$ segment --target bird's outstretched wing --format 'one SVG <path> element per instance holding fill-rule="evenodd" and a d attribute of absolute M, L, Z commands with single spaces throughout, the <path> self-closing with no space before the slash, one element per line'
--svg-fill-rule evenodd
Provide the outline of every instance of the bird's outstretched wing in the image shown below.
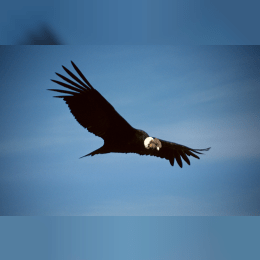
<path fill-rule="evenodd" d="M 71 61 L 74 68 L 80 77 L 79 78 L 66 68 L 62 66 L 66 73 L 75 81 L 73 81 L 62 75 L 58 73 L 55 73 L 62 79 L 68 83 L 64 83 L 56 80 L 52 80 L 52 81 L 68 89 L 65 90 L 55 89 L 49 89 L 49 90 L 58 92 L 64 94 L 70 94 L 66 95 L 54 96 L 58 98 L 63 98 L 68 105 L 72 114 L 79 123 L 90 132 L 106 140 L 107 139 L 112 140 L 116 137 L 124 136 L 132 133 L 134 129 L 114 108 L 96 89 L 95 90 L 82 73 L 75 64 Z"/>
<path fill-rule="evenodd" d="M 210 147 L 205 149 L 194 149 L 175 143 L 166 141 L 159 139 L 162 145 L 161 149 L 159 151 L 155 149 L 148 149 L 142 150 L 141 155 L 149 155 L 167 159 L 173 167 L 175 159 L 181 168 L 183 167 L 182 159 L 189 165 L 190 165 L 190 161 L 188 157 L 191 156 L 195 158 L 200 159 L 198 155 L 196 154 L 204 154 L 201 152 L 205 151 L 209 151 Z"/>

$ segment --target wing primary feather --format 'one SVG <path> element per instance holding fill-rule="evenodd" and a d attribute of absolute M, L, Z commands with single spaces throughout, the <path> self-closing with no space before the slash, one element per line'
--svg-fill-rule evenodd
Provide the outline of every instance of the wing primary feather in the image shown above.
<path fill-rule="evenodd" d="M 78 84 L 74 82 L 66 77 L 58 73 L 55 74 L 57 75 L 63 79 L 64 80 L 78 88 L 84 91 L 88 90 L 90 88 L 84 88 Z"/>
<path fill-rule="evenodd" d="M 176 151 L 175 156 L 176 160 L 179 166 L 182 168 L 182 161 L 179 153 L 177 152 Z"/>
<path fill-rule="evenodd" d="M 197 155 L 188 150 L 187 149 L 186 154 L 190 156 L 190 155 L 198 159 L 200 159 Z"/>
<path fill-rule="evenodd" d="M 204 149 L 193 149 L 189 148 L 190 150 L 198 154 L 204 154 L 199 151 L 208 151 L 211 147 L 208 148 Z"/>
<path fill-rule="evenodd" d="M 181 156 L 186 162 L 189 166 L 190 165 L 190 161 L 186 155 L 183 151 L 179 151 L 179 152 Z"/>
<path fill-rule="evenodd" d="M 191 149 L 192 152 L 199 154 L 204 154 L 194 149 Z"/>
<path fill-rule="evenodd" d="M 92 85 L 90 84 L 88 80 L 87 80 L 83 74 L 79 69 L 74 63 L 72 60 L 71 62 L 74 68 L 77 72 L 87 85 L 89 85 L 89 87 L 93 89 Z"/>
<path fill-rule="evenodd" d="M 90 87 L 88 86 L 83 82 L 76 76 L 70 71 L 66 68 L 67 67 L 62 66 L 65 71 L 75 80 L 80 84 L 83 86 L 88 89 Z"/>
<path fill-rule="evenodd" d="M 211 149 L 211 147 L 207 147 L 209 148 L 201 149 L 194 149 L 197 151 L 207 151 Z"/>
<path fill-rule="evenodd" d="M 174 166 L 174 157 L 170 158 L 172 159 L 169 159 L 170 164 L 173 166 Z"/>
<path fill-rule="evenodd" d="M 73 87 L 65 83 L 59 81 L 53 80 L 52 79 L 50 80 L 64 87 L 68 88 L 77 92 L 79 93 L 82 91 L 80 89 Z"/>
<path fill-rule="evenodd" d="M 53 89 L 49 89 L 47 90 L 54 91 L 62 93 L 74 95 L 77 94 L 77 93 L 65 90 Z"/>

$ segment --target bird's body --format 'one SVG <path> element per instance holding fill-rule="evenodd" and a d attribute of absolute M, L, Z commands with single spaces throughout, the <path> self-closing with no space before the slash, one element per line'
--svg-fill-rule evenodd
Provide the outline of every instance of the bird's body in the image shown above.
<path fill-rule="evenodd" d="M 52 81 L 68 89 L 66 90 L 50 89 L 50 90 L 69 95 L 54 96 L 59 98 L 63 98 L 68 105 L 72 114 L 79 123 L 90 132 L 100 137 L 104 140 L 104 145 L 98 149 L 84 156 L 92 156 L 97 154 L 116 153 L 136 153 L 142 155 L 149 155 L 167 159 L 173 167 L 175 158 L 180 167 L 182 167 L 182 162 L 181 158 L 185 160 L 190 166 L 190 162 L 187 156 L 192 156 L 198 159 L 200 158 L 195 154 L 201 154 L 201 151 L 207 151 L 211 148 L 201 149 L 194 149 L 178 144 L 151 137 L 144 131 L 133 128 L 114 108 L 96 89 L 95 90 L 82 73 L 73 62 L 71 62 L 74 68 L 81 78 L 81 80 L 63 66 L 64 70 L 75 80 L 75 82 L 57 73 L 56 74 L 68 83 L 64 83 L 59 81 L 53 80 Z"/>
<path fill-rule="evenodd" d="M 110 152 L 117 153 L 132 153 L 145 152 L 144 141 L 148 136 L 148 134 L 141 130 L 138 130 L 133 128 L 133 132 L 127 135 L 121 136 L 121 139 L 119 136 L 115 138 L 106 140 L 104 141 L 104 145 L 100 148 L 93 152 L 82 157 L 84 157 L 90 155 L 94 155 L 100 153 L 104 154 L 105 153 L 112 153 Z"/>

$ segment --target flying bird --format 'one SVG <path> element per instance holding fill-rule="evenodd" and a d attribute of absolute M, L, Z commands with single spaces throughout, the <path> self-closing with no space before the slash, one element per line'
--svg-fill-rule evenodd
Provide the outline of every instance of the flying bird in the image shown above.
<path fill-rule="evenodd" d="M 99 154 L 116 153 L 135 153 L 141 155 L 149 155 L 167 159 L 173 167 L 175 160 L 182 169 L 182 158 L 189 166 L 190 164 L 189 156 L 200 159 L 197 154 L 202 154 L 202 151 L 208 151 L 211 147 L 204 149 L 194 149 L 172 142 L 165 141 L 159 138 L 151 137 L 143 130 L 136 129 L 129 124 L 114 108 L 89 82 L 75 64 L 71 61 L 73 67 L 80 77 L 80 78 L 67 69 L 66 67 L 62 66 L 65 71 L 73 80 L 70 79 L 58 73 L 55 74 L 65 81 L 66 83 L 52 79 L 52 81 L 66 88 L 66 90 L 54 89 L 47 89 L 49 90 L 58 92 L 63 94 L 55 97 L 61 98 L 66 102 L 71 112 L 79 124 L 80 124 L 90 132 L 104 140 L 104 145 L 98 149 L 81 157 L 92 156 Z"/>

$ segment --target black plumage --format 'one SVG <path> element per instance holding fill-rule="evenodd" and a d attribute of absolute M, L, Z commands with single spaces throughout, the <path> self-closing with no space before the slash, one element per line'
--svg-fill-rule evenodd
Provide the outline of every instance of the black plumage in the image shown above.
<path fill-rule="evenodd" d="M 55 80 L 52 81 L 66 88 L 68 90 L 50 89 L 49 90 L 58 92 L 63 94 L 55 97 L 62 98 L 68 105 L 71 112 L 79 123 L 90 132 L 100 137 L 104 140 L 104 145 L 98 149 L 82 157 L 91 155 L 111 153 L 136 153 L 142 155 L 149 155 L 167 159 L 173 167 L 175 159 L 180 167 L 182 167 L 182 159 L 190 166 L 190 159 L 186 156 L 192 156 L 195 158 L 199 159 L 198 154 L 202 154 L 202 151 L 207 151 L 211 148 L 201 149 L 193 149 L 176 143 L 170 142 L 155 138 L 149 138 L 149 135 L 144 131 L 133 128 L 114 108 L 96 89 L 94 89 L 76 65 L 71 61 L 74 68 L 80 77 L 75 76 L 73 73 L 63 66 L 63 68 L 70 77 L 76 81 L 73 81 L 58 73 L 55 73 L 62 79 L 68 83 L 66 83 Z"/>

